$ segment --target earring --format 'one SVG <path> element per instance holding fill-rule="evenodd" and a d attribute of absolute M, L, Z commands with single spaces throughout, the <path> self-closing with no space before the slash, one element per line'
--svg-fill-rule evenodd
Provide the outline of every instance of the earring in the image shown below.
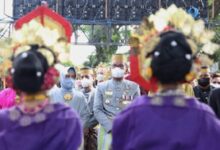
<path fill-rule="evenodd" d="M 195 72 L 191 72 L 193 71 L 189 72 L 185 77 L 185 79 L 188 83 L 189 82 L 193 81 L 196 77 L 196 76 Z"/>
<path fill-rule="evenodd" d="M 146 70 L 146 77 L 150 79 L 153 75 L 153 72 L 151 67 L 148 67 Z"/>

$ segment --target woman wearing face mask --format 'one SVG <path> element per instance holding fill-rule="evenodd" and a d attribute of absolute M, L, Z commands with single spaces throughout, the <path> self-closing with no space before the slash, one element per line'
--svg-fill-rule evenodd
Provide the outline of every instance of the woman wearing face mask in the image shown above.
<path fill-rule="evenodd" d="M 74 88 L 74 82 L 75 80 L 71 78 L 68 74 L 69 73 L 63 74 L 65 73 L 61 73 L 60 78 L 60 83 L 61 87 L 60 88 L 53 91 L 50 95 L 50 96 L 53 101 L 53 102 L 57 103 L 57 102 L 61 103 L 65 103 L 67 104 L 75 110 L 79 115 L 82 121 L 83 125 L 84 125 L 85 121 L 86 123 L 85 117 L 88 113 L 89 112 L 85 111 L 86 109 L 86 100 L 83 94 L 84 93 L 82 93 L 78 91 Z"/>
<path fill-rule="evenodd" d="M 117 54 L 113 56 L 112 61 L 112 69 L 111 67 L 112 73 L 112 79 L 103 82 L 97 85 L 95 97 L 93 111 L 94 109 L 95 116 L 101 126 L 100 127 L 98 135 L 98 150 L 104 150 L 108 149 L 111 143 L 111 134 L 113 118 L 120 112 L 125 108 L 132 102 L 134 98 L 140 95 L 140 91 L 139 87 L 136 83 L 124 79 L 124 68 L 123 55 L 119 54 Z"/>

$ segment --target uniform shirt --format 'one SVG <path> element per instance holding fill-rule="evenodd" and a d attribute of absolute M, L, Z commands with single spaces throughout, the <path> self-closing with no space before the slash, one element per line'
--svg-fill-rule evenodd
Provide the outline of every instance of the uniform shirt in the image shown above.
<path fill-rule="evenodd" d="M 83 119 L 87 121 L 85 122 L 84 127 L 87 128 L 91 128 L 95 127 L 98 123 L 94 115 L 93 109 L 94 101 L 95 89 L 94 89 L 89 92 L 85 92 L 85 90 L 82 90 L 82 92 L 84 95 L 86 99 L 86 108 L 89 113 L 88 112 L 86 116 L 85 117 L 87 118 Z"/>
<path fill-rule="evenodd" d="M 55 103 L 63 103 L 67 104 L 75 110 L 79 115 L 83 125 L 84 127 L 84 125 L 87 120 L 87 115 L 90 114 L 88 110 L 87 111 L 86 99 L 82 92 L 80 92 L 75 89 L 74 88 L 70 90 L 66 90 L 62 88 L 59 88 L 50 93 L 50 99 Z M 64 99 L 64 95 L 67 94 L 67 93 L 73 96 L 72 97 L 70 100 L 66 100 Z"/>
<path fill-rule="evenodd" d="M 128 105 L 129 105 L 134 98 L 140 95 L 140 91 L 139 86 L 135 83 L 131 81 L 125 80 L 123 80 L 119 82 L 114 80 L 115 79 L 112 79 L 99 84 L 98 85 L 96 91 L 94 103 L 94 110 L 95 116 L 99 123 L 102 125 L 106 132 L 107 132 L 111 131 L 112 127 L 112 121 L 115 116 Z"/>
<path fill-rule="evenodd" d="M 215 115 L 208 105 L 201 103 L 193 98 L 186 98 L 182 95 L 176 96 L 171 96 L 155 96 L 152 98 L 145 96 L 140 97 L 136 99 L 134 103 L 125 110 L 119 114 L 116 118 L 114 122 L 112 131 L 113 141 L 113 150 L 219 150 L 220 146 L 220 122 Z"/>

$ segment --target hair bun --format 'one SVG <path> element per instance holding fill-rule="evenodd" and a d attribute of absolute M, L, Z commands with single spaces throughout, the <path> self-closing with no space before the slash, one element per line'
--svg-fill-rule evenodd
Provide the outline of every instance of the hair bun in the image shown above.
<path fill-rule="evenodd" d="M 13 65 L 13 71 L 12 75 L 14 86 L 15 88 L 28 93 L 34 93 L 39 91 L 44 81 L 44 76 L 47 71 L 48 67 L 48 64 L 46 58 L 40 53 L 36 50 L 36 47 L 31 47 L 31 49 L 27 51 L 21 53 L 17 56 L 14 58 Z"/>
<path fill-rule="evenodd" d="M 164 84 L 177 82 L 184 81 L 185 79 L 186 74 L 190 72 L 192 65 L 192 57 L 189 57 L 192 55 L 192 51 L 185 37 L 182 33 L 174 32 L 175 31 L 170 31 L 161 34 L 160 37 L 161 38 L 159 43 L 155 48 L 152 53 L 152 58 L 151 67 L 153 71 L 153 76 L 155 76 L 160 82 Z"/>

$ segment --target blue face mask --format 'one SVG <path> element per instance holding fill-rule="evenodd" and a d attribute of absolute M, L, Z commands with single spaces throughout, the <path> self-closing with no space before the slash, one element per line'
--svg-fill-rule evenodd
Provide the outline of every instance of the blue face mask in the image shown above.
<path fill-rule="evenodd" d="M 74 88 L 74 80 L 73 79 L 69 77 L 65 77 L 65 75 L 61 75 L 61 88 L 68 90 L 72 90 L 70 89 Z"/>

